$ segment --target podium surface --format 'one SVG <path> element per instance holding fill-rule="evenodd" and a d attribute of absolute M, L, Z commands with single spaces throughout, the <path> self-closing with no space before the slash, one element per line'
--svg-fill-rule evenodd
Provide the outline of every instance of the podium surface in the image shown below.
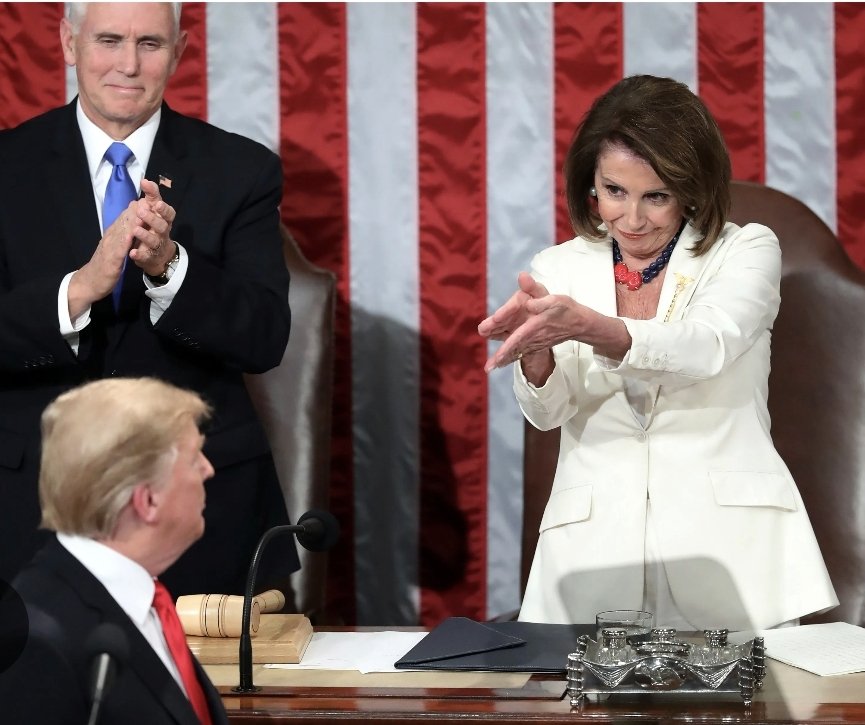
<path fill-rule="evenodd" d="M 564 676 L 543 674 L 484 672 L 404 672 L 363 674 L 351 671 L 269 669 L 257 664 L 254 668 L 254 682 L 263 689 L 252 695 L 239 695 L 230 690 L 239 681 L 235 665 L 209 665 L 205 668 L 220 692 L 231 724 L 250 725 L 257 723 L 318 723 L 347 720 L 393 725 L 438 722 L 505 722 L 514 725 L 542 725 L 546 723 L 615 722 L 792 723 L 865 723 L 865 673 L 823 678 L 769 659 L 766 683 L 748 709 L 738 696 L 726 694 L 716 696 L 651 693 L 635 696 L 615 694 L 605 700 L 589 699 L 573 710 L 570 706 Z M 372 631 L 376 628 L 359 628 L 355 631 Z"/>

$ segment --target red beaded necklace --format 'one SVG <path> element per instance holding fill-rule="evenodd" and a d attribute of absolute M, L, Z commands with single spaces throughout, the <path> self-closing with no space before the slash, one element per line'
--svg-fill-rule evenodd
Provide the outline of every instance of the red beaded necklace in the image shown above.
<path fill-rule="evenodd" d="M 654 261 L 641 271 L 630 270 L 623 260 L 617 241 L 613 238 L 612 243 L 615 281 L 619 284 L 626 285 L 628 290 L 636 291 L 644 284 L 651 282 L 663 269 L 667 264 L 684 227 L 684 223 L 679 230 Z"/>

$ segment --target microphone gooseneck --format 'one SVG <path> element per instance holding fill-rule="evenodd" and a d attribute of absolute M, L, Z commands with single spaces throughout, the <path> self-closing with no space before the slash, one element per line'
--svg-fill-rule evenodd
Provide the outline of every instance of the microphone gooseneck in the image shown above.
<path fill-rule="evenodd" d="M 84 644 L 86 659 L 91 662 L 91 709 L 87 725 L 96 725 L 101 706 L 106 694 L 112 686 L 116 677 L 129 659 L 129 643 L 125 633 L 121 627 L 113 623 L 106 622 L 97 626 L 90 634 Z"/>
<path fill-rule="evenodd" d="M 301 516 L 296 525 L 283 525 L 270 528 L 262 535 L 257 545 L 250 563 L 244 596 L 239 644 L 239 685 L 231 690 L 240 693 L 258 692 L 261 688 L 254 685 L 252 673 L 252 646 L 250 630 L 251 610 L 256 577 L 262 553 L 271 539 L 282 534 L 296 534 L 299 543 L 305 548 L 312 551 L 323 551 L 332 547 L 339 539 L 339 525 L 337 520 L 329 511 L 311 510 Z"/>

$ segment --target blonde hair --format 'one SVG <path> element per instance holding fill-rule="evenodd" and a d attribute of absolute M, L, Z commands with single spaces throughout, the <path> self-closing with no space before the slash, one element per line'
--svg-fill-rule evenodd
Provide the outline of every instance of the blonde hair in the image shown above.
<path fill-rule="evenodd" d="M 153 378 L 110 378 L 89 383 L 62 394 L 45 409 L 42 416 L 42 448 L 39 487 L 43 527 L 60 532 L 98 538 L 108 537 L 114 529 L 120 512 L 129 501 L 134 488 L 140 483 L 165 476 L 176 455 L 176 442 L 190 421 L 198 425 L 210 416 L 210 408 L 198 395 Z"/>

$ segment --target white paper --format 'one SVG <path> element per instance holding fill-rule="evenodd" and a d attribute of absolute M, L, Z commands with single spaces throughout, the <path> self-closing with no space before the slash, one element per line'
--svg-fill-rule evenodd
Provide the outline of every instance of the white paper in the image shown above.
<path fill-rule="evenodd" d="M 767 657 L 821 676 L 837 675 L 865 671 L 865 628 L 838 621 L 835 623 L 808 625 L 760 631 L 758 635 L 764 637 Z"/>
<path fill-rule="evenodd" d="M 400 672 L 408 670 L 396 669 L 393 665 L 426 636 L 427 632 L 377 631 L 379 632 L 314 632 L 300 664 L 266 664 L 264 668 L 289 669 L 317 669 L 358 671 L 362 673 L 383 672 Z"/>

